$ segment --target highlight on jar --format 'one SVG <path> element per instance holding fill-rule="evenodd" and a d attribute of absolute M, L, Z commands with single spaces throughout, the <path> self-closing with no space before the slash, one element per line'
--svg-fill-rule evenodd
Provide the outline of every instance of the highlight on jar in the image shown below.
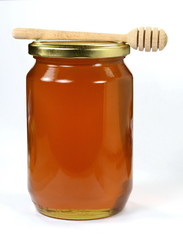
<path fill-rule="evenodd" d="M 130 54 L 130 46 L 141 51 L 154 51 L 161 50 L 166 46 L 167 36 L 164 31 L 147 27 L 133 30 L 127 34 L 117 34 L 91 33 L 19 28 L 13 30 L 13 37 L 20 39 L 32 39 L 37 40 L 29 44 L 29 53 L 35 60 L 35 64 L 27 75 L 26 84 L 28 151 L 28 187 L 33 202 L 38 211 L 47 216 L 61 219 L 84 220 L 103 218 L 111 216 L 119 212 L 124 208 L 132 189 L 132 150 L 133 142 L 132 138 L 133 128 L 133 78 L 131 73 L 124 62 L 124 58 Z"/>

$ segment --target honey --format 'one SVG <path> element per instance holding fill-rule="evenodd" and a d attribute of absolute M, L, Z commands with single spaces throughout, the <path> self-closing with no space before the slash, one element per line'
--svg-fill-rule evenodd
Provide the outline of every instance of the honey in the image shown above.
<path fill-rule="evenodd" d="M 34 55 L 36 62 L 34 66 L 27 75 L 27 116 L 28 138 L 28 164 L 29 190 L 33 201 L 39 212 L 47 216 L 64 219 L 74 219 L 81 220 L 107 217 L 120 211 L 126 203 L 132 188 L 132 128 L 133 106 L 133 82 L 132 77 L 123 60 L 129 47 L 113 43 L 98 43 L 81 43 L 53 43 L 47 50 L 41 48 L 45 43 L 40 43 L 35 47 L 36 43 L 30 44 L 30 53 Z M 113 57 L 111 45 L 119 49 L 113 52 Z M 68 57 L 66 51 L 70 51 Z M 97 48 L 98 52 L 94 53 Z"/>

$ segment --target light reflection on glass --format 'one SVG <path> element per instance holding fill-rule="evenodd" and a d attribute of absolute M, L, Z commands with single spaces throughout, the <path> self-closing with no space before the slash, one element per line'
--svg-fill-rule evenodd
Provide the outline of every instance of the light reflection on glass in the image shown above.
<path fill-rule="evenodd" d="M 55 82 L 64 83 L 69 83 L 74 82 L 72 80 L 62 79 L 58 80 L 55 80 Z"/>
<path fill-rule="evenodd" d="M 70 65 L 59 65 L 62 67 L 67 67 L 65 68 L 72 67 L 71 65 Z"/>
<path fill-rule="evenodd" d="M 100 81 L 95 81 L 93 82 L 99 84 L 102 83 L 106 83 L 106 81 L 102 80 Z"/>
<path fill-rule="evenodd" d="M 97 63 L 92 66 L 98 67 L 102 65 L 99 63 Z"/>
<path fill-rule="evenodd" d="M 53 80 L 49 78 L 51 77 L 42 77 L 41 80 L 47 82 L 51 82 Z"/>
<path fill-rule="evenodd" d="M 107 68 L 106 66 L 105 71 L 108 77 L 112 77 L 110 78 L 114 77 L 114 75 L 112 71 L 108 66 Z"/>
<path fill-rule="evenodd" d="M 41 81 L 49 82 L 54 81 L 52 80 L 56 77 L 55 76 L 56 73 L 54 68 L 49 68 L 41 79 Z"/>

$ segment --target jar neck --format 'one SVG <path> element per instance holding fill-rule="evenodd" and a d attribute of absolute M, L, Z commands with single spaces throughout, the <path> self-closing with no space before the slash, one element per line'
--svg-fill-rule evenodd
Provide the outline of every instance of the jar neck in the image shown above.
<path fill-rule="evenodd" d="M 61 65 L 86 65 L 103 64 L 114 64 L 123 63 L 124 56 L 120 57 L 106 58 L 49 58 L 45 57 L 35 56 L 34 57 L 38 63 L 52 64 Z"/>

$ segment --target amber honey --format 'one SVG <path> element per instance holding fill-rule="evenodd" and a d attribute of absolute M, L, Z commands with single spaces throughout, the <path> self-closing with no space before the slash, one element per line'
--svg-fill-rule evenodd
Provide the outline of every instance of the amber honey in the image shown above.
<path fill-rule="evenodd" d="M 34 66 L 27 75 L 27 114 L 28 136 L 28 160 L 29 190 L 33 201 L 39 211 L 43 214 L 52 217 L 66 219 L 93 219 L 107 217 L 120 211 L 124 206 L 130 193 L 132 185 L 132 127 L 133 85 L 132 76 L 123 61 L 124 56 L 97 58 L 79 58 L 47 57 L 35 55 L 36 62 Z"/>

